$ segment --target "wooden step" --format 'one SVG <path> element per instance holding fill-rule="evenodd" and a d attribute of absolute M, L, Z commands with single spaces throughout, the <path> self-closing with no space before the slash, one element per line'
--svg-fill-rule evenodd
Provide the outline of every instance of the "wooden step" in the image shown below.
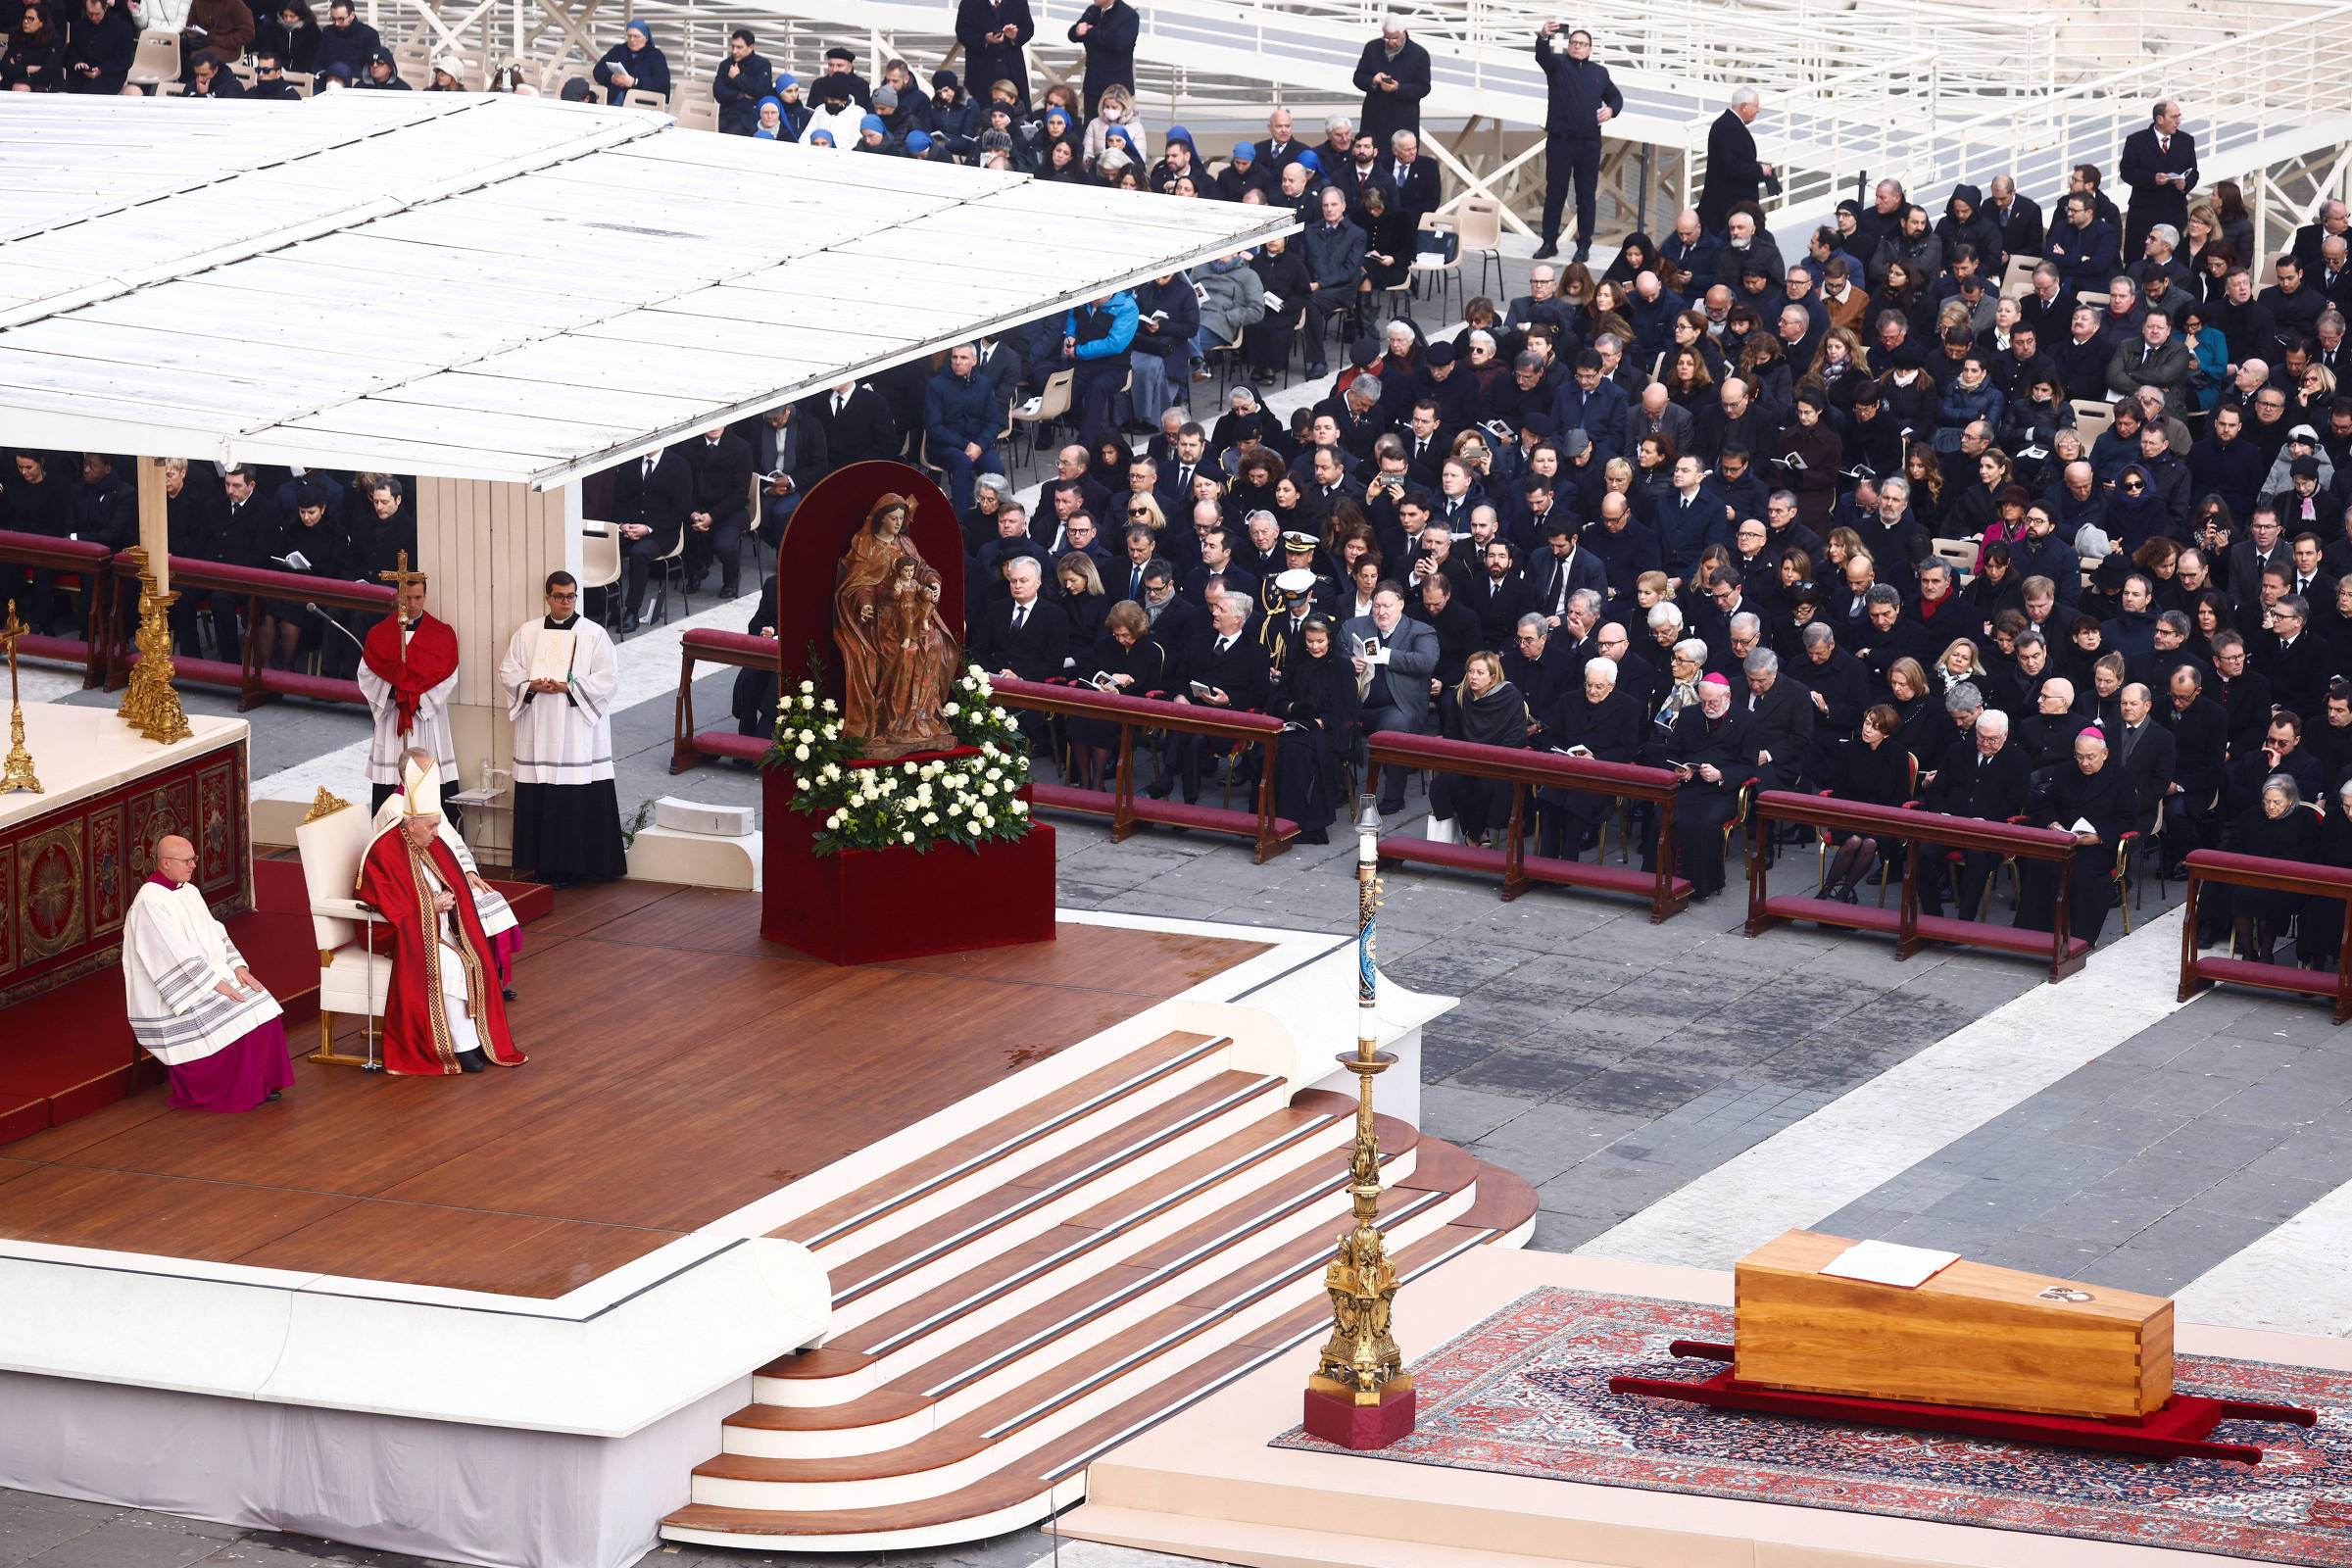
<path fill-rule="evenodd" d="M 1218 1348 L 1202 1339 L 1263 1309 L 1310 1291 L 1332 1255 L 1333 1237 L 1312 1231 L 1292 1239 L 1250 1266 L 1211 1281 L 1047 1367 L 926 1434 L 882 1450 L 813 1458 L 778 1458 L 744 1452 L 727 1452 L 696 1469 L 697 1482 L 747 1483 L 856 1493 L 892 1490 L 882 1483 L 961 1464 L 995 1447 L 1016 1446 L 1018 1438 L 1077 1402 L 1153 1366 L 1175 1367 Z M 1450 1201 L 1467 1210 L 1480 1167 L 1471 1160 L 1464 1187 L 1446 1191 L 1396 1186 L 1383 1196 L 1384 1224 L 1402 1246 L 1417 1238 L 1423 1216 L 1442 1216 Z M 1056 1301 L 1015 1327 L 1030 1331 L 1031 1339 L 999 1352 L 995 1339 L 973 1352 L 1013 1357 L 1004 1367 L 1018 1370 L 1028 1354 L 1041 1357 L 1060 1349 L 1054 1331 L 1067 1332 L 1063 1303 Z M 1071 1295 L 1098 1298 L 1070 1310 L 1098 1314 L 1138 1293 L 1099 1278 Z M 915 1377 L 894 1386 L 894 1392 L 932 1396 L 944 1391 L 914 1389 Z M 1169 1277 L 1180 1283 L 1190 1269 L 1177 1269 Z"/>
<path fill-rule="evenodd" d="M 1022 1457 L 946 1494 L 908 1502 L 817 1510 L 751 1509 L 693 1503 L 667 1516 L 661 1531 L 666 1540 L 773 1549 L 829 1550 L 903 1548 L 981 1539 L 1032 1522 L 1083 1495 L 1083 1470 L 1094 1458 L 1328 1329 L 1329 1305 L 1318 1298 L 1255 1329 Z M 1487 1223 L 1469 1223 L 1482 1204 L 1474 1201 L 1471 1212 L 1401 1248 L 1395 1258 L 1406 1282 L 1468 1249 L 1497 1240 L 1503 1233 Z M 1500 1213 L 1507 1218 L 1521 1195 L 1496 1167 L 1481 1166 L 1477 1175 L 1482 1191 L 1491 1183 L 1511 1194 Z M 1424 1159 L 1436 1141 L 1423 1140 Z"/>
<path fill-rule="evenodd" d="M 1197 1199 L 1220 1183 L 1250 1180 L 1252 1173 L 1334 1132 L 1338 1119 L 1309 1110 L 1283 1109 L 1080 1213 L 1019 1249 L 982 1261 L 977 1267 L 869 1320 L 837 1332 L 827 1345 L 881 1355 L 900 1349 L 929 1325 L 986 1306 L 1054 1269 L 1066 1266 Z"/>
<path fill-rule="evenodd" d="M 893 1381 L 802 1420 L 784 1412 L 803 1401 L 756 1403 L 728 1419 L 728 1451 L 773 1457 L 871 1451 L 894 1446 L 924 1426 L 917 1416 L 991 1377 L 1000 1378 L 1029 1356 L 1065 1347 L 1073 1351 L 1117 1330 L 1116 1316 L 1148 1297 L 1209 1309 L 1237 1295 L 1235 1260 L 1259 1245 L 1278 1257 L 1287 1242 L 1326 1248 L 1330 1239 L 1312 1215 L 1324 1213 L 1335 1230 L 1345 1223 L 1348 1149 L 1329 1149 L 1313 1163 L 1259 1191 L 1247 1192 L 1154 1244 L 1139 1261 L 1104 1262 L 1051 1297 L 976 1335 L 962 1321 L 948 1324 L 956 1338 L 932 1350 L 929 1339 L 917 1339 L 899 1359 L 912 1363 Z M 1387 1168 L 1409 1170 L 1418 1153 L 1414 1133 L 1403 1123 L 1382 1128 Z M 808 1444 L 779 1442 L 769 1434 L 845 1432 L 862 1425 L 875 1427 L 866 1445 L 837 1440 Z M 1242 1266 L 1252 1275 L 1276 1281 L 1284 1270 L 1259 1256 Z M 1225 1276 L 1186 1291 L 1186 1279 L 1216 1268 Z M 1426 1190 L 1400 1181 L 1391 1192 L 1405 1196 Z M 1130 1198 L 1149 1203 L 1149 1185 Z M 1460 1186 L 1476 1178 L 1474 1163 Z"/>
<path fill-rule="evenodd" d="M 1230 1045 L 1230 1039 L 1176 1031 L 1125 1054 L 1063 1088 L 925 1154 L 923 1158 L 878 1178 L 771 1231 L 770 1235 L 803 1243 L 812 1250 L 825 1249 L 1020 1153 L 1216 1055 Z"/>
<path fill-rule="evenodd" d="M 1228 1069 L 1030 1169 L 1009 1174 L 1004 1184 L 857 1256 L 830 1265 L 836 1310 L 900 1280 L 984 1237 L 1001 1237 L 1008 1227 L 1190 1136 L 1281 1088 L 1281 1078 Z"/>

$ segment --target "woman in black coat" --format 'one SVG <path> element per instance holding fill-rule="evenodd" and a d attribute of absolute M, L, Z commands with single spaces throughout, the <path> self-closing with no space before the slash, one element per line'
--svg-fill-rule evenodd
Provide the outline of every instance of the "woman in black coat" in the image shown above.
<path fill-rule="evenodd" d="M 2298 961 L 2306 968 L 2325 969 L 2338 964 L 2345 908 L 2342 899 L 2313 898 L 2301 909 L 2297 947 Z M 2352 787 L 2338 786 L 2327 802 L 2317 803 L 2325 811 L 2316 860 L 2330 867 L 2352 870 Z"/>
<path fill-rule="evenodd" d="M 1301 628 L 1302 656 L 1291 660 L 1282 670 L 1273 710 L 1286 723 L 1276 756 L 1275 799 L 1277 815 L 1299 824 L 1299 842 L 1318 846 L 1329 843 L 1328 828 L 1348 799 L 1346 768 L 1359 707 L 1353 662 L 1335 651 L 1331 620 L 1318 613 L 1309 616 Z"/>
<path fill-rule="evenodd" d="M 1505 678 L 1497 655 L 1481 649 L 1468 657 L 1460 684 L 1441 697 L 1441 727 L 1445 738 L 1521 750 L 1528 746 L 1530 722 L 1527 706 L 1517 688 Z M 1429 804 L 1433 817 L 1456 821 L 1464 844 L 1482 844 L 1492 831 L 1498 839 L 1507 830 L 1512 786 L 1499 780 L 1442 772 L 1433 774 Z"/>
<path fill-rule="evenodd" d="M 339 522 L 329 518 L 324 486 L 307 480 L 295 492 L 295 515 L 287 520 L 260 565 L 266 569 L 347 583 L 357 577 L 358 556 Z M 307 633 L 311 632 L 316 621 L 298 601 L 270 599 L 262 601 L 262 619 L 256 635 L 263 645 L 258 662 L 279 669 L 289 668 Z"/>
<path fill-rule="evenodd" d="M 1124 600 L 1109 606 L 1090 656 L 1079 661 L 1074 672 L 1109 695 L 1143 697 L 1165 692 L 1167 657 L 1163 646 L 1152 637 L 1149 615 L 1136 602 Z M 1104 791 L 1115 760 L 1119 726 L 1105 719 L 1072 718 L 1066 721 L 1066 734 L 1071 750 L 1071 782 L 1088 790 Z"/>
<path fill-rule="evenodd" d="M 2306 864 L 2322 862 L 2325 827 L 2319 815 L 2302 805 L 2298 784 L 2288 774 L 2278 773 L 2265 780 L 2259 802 L 2239 814 L 2226 828 L 2223 848 L 2231 853 Z M 2269 963 L 2274 947 L 2308 901 L 2301 896 L 2241 886 L 2231 889 L 2233 927 L 2239 957 Z"/>
<path fill-rule="evenodd" d="M 10 29 L 11 34 L 5 54 L 0 54 L 0 88 L 37 92 L 54 92 L 64 90 L 64 30 L 58 24 L 46 0 L 34 0 L 21 8 L 19 24 Z"/>
<path fill-rule="evenodd" d="M 1244 353 L 1251 368 L 1253 379 L 1261 385 L 1273 385 L 1279 371 L 1288 365 L 1296 331 L 1310 290 L 1310 278 L 1301 253 L 1280 237 L 1269 239 L 1250 261 L 1264 294 L 1275 297 L 1268 302 L 1264 318 L 1244 328 Z"/>
<path fill-rule="evenodd" d="M 269 15 L 257 15 L 255 50 L 275 49 L 285 71 L 306 74 L 316 71 L 321 40 L 320 26 L 309 0 L 286 0 L 267 8 Z"/>
<path fill-rule="evenodd" d="M 1111 602 L 1104 591 L 1095 558 L 1084 551 L 1071 550 L 1054 564 L 1059 603 L 1069 620 L 1067 670 L 1074 675 L 1085 669 L 1094 659 Z"/>
<path fill-rule="evenodd" d="M 1381 291 L 1406 281 L 1417 243 L 1410 216 L 1399 209 L 1392 209 L 1385 191 L 1377 184 L 1365 191 L 1356 221 L 1365 228 L 1368 243 L 1364 269 L 1368 291 Z"/>
<path fill-rule="evenodd" d="M 1833 795 L 1838 800 L 1899 808 L 1913 796 L 1913 757 L 1896 738 L 1900 722 L 1894 707 L 1879 703 L 1866 710 L 1858 738 L 1843 740 L 1838 747 L 1839 782 Z M 1855 904 L 1857 886 L 1866 879 L 1877 857 L 1892 859 L 1901 854 L 1901 840 L 1825 828 L 1825 841 L 1837 846 L 1824 874 L 1820 898 Z"/>

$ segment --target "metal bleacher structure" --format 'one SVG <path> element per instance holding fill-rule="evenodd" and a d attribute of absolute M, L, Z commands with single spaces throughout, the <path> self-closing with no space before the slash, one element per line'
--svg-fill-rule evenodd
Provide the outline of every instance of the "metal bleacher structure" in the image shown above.
<path fill-rule="evenodd" d="M 2073 164 L 2093 163 L 2113 178 L 2121 143 L 2161 96 L 2181 100 L 2200 148 L 2202 180 L 2238 179 L 2271 252 L 2327 198 L 2344 195 L 2352 129 L 2352 4 L 2302 0 L 2024 0 L 1984 9 L 1898 0 L 1623 0 L 1582 21 L 1626 95 L 1626 112 L 1605 127 L 1603 239 L 1639 226 L 1660 233 L 1704 185 L 1706 131 L 1736 86 L 1754 87 L 1764 102 L 1755 129 L 1765 157 L 1785 170 L 1784 190 L 1766 203 L 1777 232 L 1800 232 L 1868 182 L 1891 175 L 1936 207 L 1951 186 L 2008 172 L 2047 209 Z M 765 57 L 808 80 L 828 45 L 858 47 L 871 78 L 886 59 L 905 58 L 921 78 L 957 61 L 951 0 L 637 0 L 623 13 L 605 0 L 362 0 L 377 25 L 416 53 L 448 47 L 491 66 L 519 59 L 547 87 L 584 70 L 632 14 L 654 22 L 686 96 L 700 109 L 731 25 L 754 26 Z M 1350 80 L 1357 54 L 1380 25 L 1380 0 L 1148 0 L 1138 51 L 1139 98 L 1148 129 L 1186 123 L 1209 157 L 1258 134 L 1273 102 L 1292 108 L 1302 141 L 1319 142 L 1326 113 L 1351 114 L 1362 98 Z M 1532 47 L 1541 23 L 1561 14 L 1527 0 L 1400 0 L 1396 8 L 1433 57 L 1435 88 L 1423 107 L 1426 144 L 1447 174 L 1447 192 L 1500 197 L 1508 228 L 1528 234 L 1541 208 L 1544 83 Z M 1078 74 L 1079 51 L 1064 38 L 1085 0 L 1031 0 L 1041 41 L 1030 52 L 1037 84 Z"/>

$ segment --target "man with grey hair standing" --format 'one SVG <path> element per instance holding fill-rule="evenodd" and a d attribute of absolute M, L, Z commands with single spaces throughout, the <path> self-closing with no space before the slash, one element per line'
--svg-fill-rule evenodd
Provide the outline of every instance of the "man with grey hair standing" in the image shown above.
<path fill-rule="evenodd" d="M 2132 192 L 2127 212 L 2122 256 L 2140 256 L 2146 234 L 2155 223 L 2170 223 L 2177 232 L 2185 231 L 2188 193 L 2199 182 L 2194 138 L 2181 129 L 2181 106 L 2168 98 L 2154 104 L 2150 125 L 2127 136 L 2121 152 L 2119 176 Z"/>
<path fill-rule="evenodd" d="M 1373 137 L 1377 146 L 1390 149 L 1397 131 L 1419 132 L 1421 102 L 1431 90 L 1431 61 L 1427 50 L 1410 39 L 1403 20 L 1393 11 L 1383 15 L 1381 37 L 1365 45 L 1353 74 L 1354 85 L 1365 94 L 1356 132 Z"/>
<path fill-rule="evenodd" d="M 1705 186 L 1696 208 L 1703 226 L 1710 232 L 1722 232 L 1732 208 L 1740 202 L 1758 202 L 1765 180 L 1775 175 L 1774 166 L 1761 162 L 1750 127 L 1760 111 L 1760 100 L 1753 88 L 1740 87 L 1734 90 L 1729 106 L 1713 122 L 1708 137 Z"/>

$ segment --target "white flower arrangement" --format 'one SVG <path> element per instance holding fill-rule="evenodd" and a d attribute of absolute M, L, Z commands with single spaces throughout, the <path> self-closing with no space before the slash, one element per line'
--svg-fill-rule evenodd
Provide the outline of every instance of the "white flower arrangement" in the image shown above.
<path fill-rule="evenodd" d="M 787 769 L 794 785 L 790 808 L 817 819 L 816 851 L 912 849 L 920 853 L 944 843 L 968 846 L 1022 837 L 1030 828 L 1030 808 L 1016 797 L 1028 782 L 1027 754 L 1011 715 L 996 704 L 987 671 L 967 664 L 940 710 L 955 736 L 959 754 L 869 763 L 860 759 L 858 742 L 845 734 L 838 702 L 822 694 L 822 670 L 787 685 L 778 705 L 774 744 L 763 764 Z"/>

